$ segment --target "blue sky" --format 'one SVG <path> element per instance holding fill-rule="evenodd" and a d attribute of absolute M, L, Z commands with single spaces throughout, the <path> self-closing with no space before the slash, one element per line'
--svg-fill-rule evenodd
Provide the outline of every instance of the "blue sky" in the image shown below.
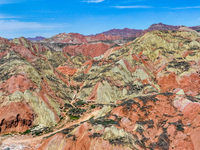
<path fill-rule="evenodd" d="M 28 37 L 33 37 L 38 35 L 47 37 L 64 32 L 68 33 L 71 32 L 76 32 L 87 35 L 99 33 L 113 28 L 117 28 L 121 29 L 125 27 L 139 29 L 146 29 L 152 24 L 161 22 L 167 24 L 193 26 L 200 25 L 200 0 L 125 0 L 56 0 L 0 0 L 0 37 L 11 38 L 23 36 Z"/>

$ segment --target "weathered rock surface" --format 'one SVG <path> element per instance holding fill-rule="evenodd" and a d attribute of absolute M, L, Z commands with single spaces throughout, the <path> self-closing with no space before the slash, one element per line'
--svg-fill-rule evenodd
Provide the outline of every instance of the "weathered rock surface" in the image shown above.
<path fill-rule="evenodd" d="M 100 43 L 92 44 L 92 43 L 90 44 L 85 44 L 73 46 L 68 46 L 63 49 L 64 52 L 71 56 L 75 56 L 81 54 L 83 54 L 85 56 L 96 57 L 104 54 L 112 45 L 111 45 Z"/>
<path fill-rule="evenodd" d="M 113 29 L 102 33 L 106 35 L 118 36 L 124 38 L 133 37 L 137 37 L 141 35 L 142 30 L 137 29 L 133 29 L 126 28 L 122 29 Z"/>
<path fill-rule="evenodd" d="M 150 30 L 170 30 L 174 31 L 178 30 L 181 26 L 178 26 L 168 25 L 161 23 L 157 23 L 159 24 L 153 24 L 147 29 Z"/>
<path fill-rule="evenodd" d="M 110 105 L 111 107 L 106 107 L 99 113 L 98 117 L 89 120 L 74 127 L 72 131 L 66 132 L 64 130 L 60 133 L 54 135 L 43 142 L 39 149 L 49 149 L 52 142 L 61 149 L 141 149 L 198 149 L 199 144 L 198 135 L 200 122 L 199 117 L 200 110 L 199 97 L 200 93 L 199 58 L 200 50 L 199 35 L 195 32 L 155 31 L 148 33 L 123 47 L 119 50 L 109 52 L 106 56 L 99 60 L 90 60 L 85 63 L 70 77 L 73 82 L 74 89 L 80 87 L 75 97 L 79 99 L 92 102 L 103 105 Z M 60 138 L 59 142 L 55 139 Z"/>
<path fill-rule="evenodd" d="M 86 43 L 94 41 L 100 41 L 113 40 L 120 39 L 119 37 L 110 35 L 100 34 L 96 35 L 86 36 L 76 33 L 71 33 L 67 34 L 65 33 L 61 33 L 59 34 L 54 36 L 50 38 L 44 39 L 43 42 L 48 43 L 66 43 L 77 44 Z"/>
<path fill-rule="evenodd" d="M 51 66 L 46 57 L 41 55 L 47 50 L 45 48 L 36 44 L 36 45 L 24 38 L 20 38 L 9 42 L 9 41 L 2 39 L 2 50 L 0 58 L 0 75 L 1 79 L 0 86 L 0 108 L 1 112 L 0 115 L 0 134 L 4 133 L 17 132 L 23 132 L 35 125 L 41 124 L 47 127 L 50 127 L 54 125 L 59 121 L 61 116 L 60 107 L 62 107 L 67 99 L 71 96 L 67 94 L 69 91 L 62 80 L 54 74 L 54 70 Z"/>
<path fill-rule="evenodd" d="M 0 121 L 1 133 L 16 132 L 22 132 L 37 124 L 53 127 L 56 123 L 63 125 L 59 130 L 54 127 L 54 131 L 52 135 L 48 134 L 47 138 L 39 139 L 40 143 L 33 144 L 31 140 L 26 143 L 33 149 L 46 150 L 53 149 L 75 149 L 91 150 L 114 149 L 124 150 L 131 149 L 155 149 L 170 150 L 174 149 L 181 150 L 185 149 L 192 150 L 199 150 L 200 120 L 200 44 L 200 38 L 199 33 L 193 30 L 189 30 L 184 27 L 178 31 L 155 31 L 149 32 L 133 41 L 128 43 L 121 47 L 117 46 L 115 47 L 100 43 L 90 43 L 77 45 L 73 45 L 65 47 L 62 52 L 49 50 L 41 51 L 35 51 L 31 50 L 32 45 L 20 44 L 17 45 L 12 42 L 2 39 L 2 50 L 0 70 L 1 79 L 0 88 Z M 68 119 L 63 124 L 58 122 L 62 117 Z M 62 40 L 65 35 L 61 35 L 58 40 Z M 77 40 L 77 42 L 81 41 L 82 35 Z M 91 117 L 94 112 L 98 113 Z M 173 30 L 170 26 L 168 30 Z"/>

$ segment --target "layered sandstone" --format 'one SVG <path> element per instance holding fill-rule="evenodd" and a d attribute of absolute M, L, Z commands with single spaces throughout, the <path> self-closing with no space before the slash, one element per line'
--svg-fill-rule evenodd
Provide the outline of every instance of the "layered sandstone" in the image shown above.
<path fill-rule="evenodd" d="M 102 34 L 86 36 L 83 35 L 78 33 L 71 33 L 67 34 L 65 33 L 61 33 L 59 34 L 47 39 L 44 39 L 43 42 L 52 43 L 61 43 L 78 44 L 92 42 L 96 41 L 100 41 L 113 40 L 120 39 L 119 37 L 115 36 Z"/>
<path fill-rule="evenodd" d="M 69 46 L 64 48 L 62 52 L 48 50 L 37 53 L 31 50 L 31 46 L 27 46 L 23 44 L 14 45 L 5 40 L 1 40 L 4 42 L 1 58 L 1 78 L 0 89 L 1 99 L 0 107 L 2 111 L 0 114 L 0 120 L 1 134 L 14 131 L 18 132 L 30 129 L 32 133 L 35 129 L 30 128 L 34 125 L 42 125 L 52 127 L 52 133 L 48 133 L 34 138 L 30 136 L 26 139 L 10 139 L 14 143 L 23 143 L 34 149 L 44 150 L 51 149 L 81 149 L 86 150 L 91 149 L 119 149 L 123 150 L 128 149 L 164 149 L 162 150 L 183 149 L 198 150 L 199 146 L 200 106 L 200 78 L 199 74 L 200 70 L 200 35 L 195 31 L 182 28 L 179 31 L 155 31 L 149 32 L 133 41 L 128 43 L 121 47 L 114 47 L 101 43 L 91 43 Z M 9 139 L 6 139 L 1 144 L 9 144 Z M 60 35 L 60 41 L 64 35 Z M 57 123 L 59 127 L 53 127 Z M 62 117 L 63 121 L 58 122 Z"/>
<path fill-rule="evenodd" d="M 199 55 L 200 50 L 198 33 L 194 32 L 188 32 L 155 31 L 148 33 L 123 47 L 119 50 L 107 54 L 107 57 L 100 60 L 89 61 L 76 71 L 72 78 L 76 86 L 80 86 L 79 92 L 76 94 L 76 98 L 100 104 L 104 106 L 97 116 L 97 117 L 81 123 L 68 132 L 63 131 L 51 137 L 43 142 L 39 149 L 46 149 L 50 148 L 50 143 L 52 142 L 61 149 L 146 149 L 198 149 L 199 113 L 199 99 L 200 89 L 199 85 L 200 81 L 199 72 Z M 59 142 L 53 142 L 60 138 Z M 105 106 L 107 103 L 110 107 Z"/>

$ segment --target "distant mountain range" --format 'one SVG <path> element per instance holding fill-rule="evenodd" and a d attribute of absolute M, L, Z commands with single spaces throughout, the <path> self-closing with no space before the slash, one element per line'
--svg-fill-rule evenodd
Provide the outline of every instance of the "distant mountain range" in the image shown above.
<path fill-rule="evenodd" d="M 44 39 L 43 42 L 52 43 L 68 43 L 75 44 L 91 42 L 95 41 L 106 40 L 114 40 L 119 39 L 121 38 L 117 36 L 107 35 L 101 33 L 101 34 L 85 36 L 81 34 L 77 33 L 67 33 L 69 34 L 64 33 L 60 33 L 60 34 L 53 36 L 49 38 Z"/>
<path fill-rule="evenodd" d="M 75 44 L 79 43 L 96 41 L 101 40 L 114 40 L 134 38 L 142 36 L 146 33 L 150 31 L 159 30 L 169 30 L 174 31 L 179 30 L 179 29 L 184 27 L 184 29 L 191 30 L 196 30 L 198 33 L 200 30 L 200 26 L 187 27 L 182 25 L 175 26 L 173 25 L 168 25 L 161 23 L 157 23 L 159 24 L 152 24 L 149 28 L 144 30 L 138 29 L 132 29 L 128 28 L 120 29 L 112 29 L 95 35 L 91 35 L 85 36 L 78 33 L 71 33 L 65 34 L 67 33 L 61 33 L 57 35 L 51 37 L 44 40 L 42 41 L 47 42 L 52 42 L 67 43 L 71 43 Z"/>
<path fill-rule="evenodd" d="M 138 29 L 132 29 L 128 28 L 120 29 L 112 29 L 108 31 L 103 32 L 103 34 L 107 35 L 118 36 L 122 38 L 137 37 L 144 35 L 145 33 L 150 31 L 157 30 L 168 30 L 175 31 L 182 27 L 186 27 L 185 26 L 179 25 L 178 26 L 168 25 L 161 23 L 157 23 L 159 24 L 152 24 L 149 28 L 144 30 Z M 194 26 L 192 27 L 187 27 L 189 28 L 197 31 L 198 33 L 200 30 L 200 26 Z"/>
<path fill-rule="evenodd" d="M 159 30 L 168 30 L 175 31 L 180 29 L 181 28 L 187 28 L 187 30 L 191 29 L 196 31 L 199 32 L 200 32 L 200 26 L 196 26 L 188 27 L 181 25 L 173 26 L 175 25 L 169 25 L 161 23 L 156 23 L 158 24 L 152 24 L 149 28 L 144 30 L 138 29 L 132 29 L 128 28 L 120 29 L 113 29 L 94 35 L 87 35 L 87 36 L 77 33 L 71 33 L 65 34 L 67 33 L 61 33 L 57 35 L 55 35 L 49 38 L 46 38 L 41 36 L 31 37 L 26 38 L 31 41 L 39 41 L 51 43 L 69 43 L 74 44 L 92 42 L 97 41 L 116 40 L 123 39 L 127 39 L 134 38 L 142 36 L 146 33 L 150 31 Z M 9 39 L 7 40 L 11 40 L 13 39 Z"/>
<path fill-rule="evenodd" d="M 104 53 L 108 48 L 109 47 L 117 46 L 121 46 L 133 40 L 138 37 L 140 37 L 144 35 L 148 32 L 156 30 L 163 30 L 178 31 L 176 30 L 185 31 L 199 31 L 200 26 L 188 27 L 179 25 L 179 26 L 168 25 L 161 23 L 157 23 L 159 24 L 152 24 L 149 28 L 144 30 L 136 29 L 131 29 L 127 28 L 121 29 L 114 29 L 107 31 L 94 35 L 84 35 L 77 33 L 60 33 L 49 38 L 38 37 L 34 38 L 27 38 L 31 41 L 35 41 L 39 42 L 44 46 L 49 49 L 60 51 L 64 50 L 67 53 L 71 55 L 77 55 L 81 53 L 92 57 L 98 56 L 100 54 Z"/>
<path fill-rule="evenodd" d="M 40 41 L 45 39 L 46 38 L 41 36 L 38 36 L 34 37 L 28 37 L 27 39 L 31 41 Z M 14 39 L 12 38 L 7 39 L 10 41 Z"/>
<path fill-rule="evenodd" d="M 37 36 L 35 37 L 28 37 L 27 39 L 31 41 L 40 41 L 46 38 L 41 36 Z"/>

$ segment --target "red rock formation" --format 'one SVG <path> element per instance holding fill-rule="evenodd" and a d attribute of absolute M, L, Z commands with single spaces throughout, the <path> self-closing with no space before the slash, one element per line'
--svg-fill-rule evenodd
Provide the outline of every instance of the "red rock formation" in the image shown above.
<path fill-rule="evenodd" d="M 158 84 L 160 85 L 161 91 L 162 92 L 173 92 L 173 90 L 176 90 L 174 89 L 179 88 L 179 85 L 177 79 L 177 75 L 176 77 L 175 73 L 171 73 L 171 74 L 161 77 L 158 79 Z"/>
<path fill-rule="evenodd" d="M 200 105 L 197 103 L 190 103 L 182 110 L 175 108 L 171 100 L 176 98 L 176 95 L 167 95 L 159 95 L 136 98 L 125 102 L 111 111 L 107 118 L 119 122 L 114 126 L 120 130 L 121 129 L 127 132 L 132 134 L 137 140 L 133 144 L 136 149 L 144 149 L 148 148 L 161 149 L 193 149 L 197 150 L 199 145 L 199 132 L 200 134 L 199 123 L 200 125 L 199 119 Z M 63 138 L 65 134 L 69 134 L 64 132 L 57 134 L 46 140 L 43 143 L 39 149 L 41 150 L 46 149 L 50 146 L 50 143 L 57 143 L 57 146 L 61 146 L 61 139 L 65 141 L 65 146 L 62 145 L 63 148 L 68 149 L 94 149 L 98 145 L 99 149 L 107 148 L 108 149 L 129 149 L 129 148 L 116 139 L 115 144 L 112 144 L 112 140 L 108 141 L 102 137 L 105 132 L 105 127 L 98 131 L 94 132 L 93 126 L 89 121 L 82 124 L 74 130 L 74 134 L 68 137 L 67 139 Z M 57 138 L 60 138 L 59 142 L 55 142 Z M 110 138 L 112 139 L 112 135 Z"/>
<path fill-rule="evenodd" d="M 117 47 L 111 48 L 104 53 L 104 58 L 106 58 L 113 52 L 117 50 L 121 49 L 121 46 L 119 46 Z"/>
<path fill-rule="evenodd" d="M 200 30 L 200 26 L 195 26 L 191 27 L 188 27 L 199 32 Z"/>
<path fill-rule="evenodd" d="M 161 23 L 157 23 L 159 24 L 153 24 L 147 29 L 152 31 L 153 30 L 174 30 L 174 31 L 179 29 L 181 26 L 178 26 L 168 25 Z"/>
<path fill-rule="evenodd" d="M 120 39 L 120 37 L 116 36 L 102 34 L 86 36 L 76 33 L 67 33 L 69 34 L 63 33 L 61 33 L 59 34 L 47 39 L 44 39 L 43 42 L 61 43 L 65 43 L 78 44 L 91 42 L 96 41 L 100 41 L 113 40 Z"/>
<path fill-rule="evenodd" d="M 121 29 L 113 29 L 108 31 L 102 32 L 103 34 L 108 35 L 117 36 L 123 38 L 139 37 L 142 36 L 148 32 L 156 30 L 169 30 L 176 31 L 180 29 L 178 28 L 183 28 L 179 30 L 183 31 L 189 31 L 193 30 L 193 31 L 195 30 L 199 32 L 200 30 L 200 26 L 188 27 L 185 27 L 180 25 L 175 26 L 173 25 L 169 25 L 161 23 L 156 23 L 158 24 L 151 24 L 153 25 L 149 26 L 149 28 L 144 30 L 134 29 L 127 28 Z M 187 30 L 186 28 L 187 28 L 189 29 Z"/>
<path fill-rule="evenodd" d="M 60 72 L 66 75 L 74 75 L 78 69 L 74 69 L 67 66 L 61 66 L 57 68 Z"/>
<path fill-rule="evenodd" d="M 199 64 L 199 36 L 194 32 L 154 31 L 125 45 L 121 49 L 110 47 L 110 45 L 100 43 L 94 44 L 85 44 L 65 47 L 63 52 L 68 60 L 64 61 L 57 61 L 62 63 L 59 68 L 53 66 L 47 67 L 43 65 L 48 65 L 49 58 L 47 54 L 42 66 L 36 66 L 34 57 L 41 58 L 39 55 L 34 56 L 30 50 L 29 51 L 22 46 L 14 49 L 17 55 L 26 59 L 35 65 L 36 69 L 41 71 L 42 76 L 38 83 L 38 90 L 33 90 L 35 95 L 39 96 L 39 100 L 44 102 L 47 109 L 52 111 L 56 121 L 60 120 L 57 110 L 64 110 L 61 116 L 67 115 L 70 120 L 66 120 L 64 127 L 55 131 L 53 135 L 47 134 L 48 137 L 38 145 L 32 148 L 41 150 L 50 149 L 87 149 L 157 149 L 167 150 L 178 149 L 198 150 L 200 141 L 200 106 L 199 101 L 200 87 Z M 10 77 L 0 84 L 0 88 L 4 92 L 2 97 L 3 99 L 0 111 L 1 129 L 3 133 L 8 132 L 28 129 L 34 119 L 32 116 L 37 117 L 26 103 L 22 102 L 9 102 L 9 98 L 5 93 L 10 94 L 18 90 L 23 92 L 31 87 L 35 87 L 35 83 L 30 82 L 25 76 L 18 75 Z M 17 108 L 9 115 L 5 114 L 1 115 L 3 111 L 7 112 L 13 108 Z M 103 55 L 102 59 L 95 60 L 90 57 L 94 57 Z M 7 57 L 2 53 L 6 57 L 1 59 L 4 64 Z M 68 92 L 66 97 L 59 95 Z M 3 72 L 5 77 L 11 73 Z M 67 90 L 60 92 L 65 86 Z M 25 111 L 21 112 L 20 107 L 24 108 Z M 93 114 L 94 111 L 99 111 L 98 114 Z M 51 56 L 53 64 L 55 60 Z M 63 73 L 58 74 L 57 70 Z M 37 139 L 41 140 L 44 136 Z M 88 118 L 83 115 L 89 115 Z M 17 120 L 26 120 L 21 122 Z M 18 51 L 22 48 L 22 52 Z M 63 82 L 68 85 L 66 87 Z M 55 106 L 51 104 L 55 102 Z M 58 105 L 57 109 L 54 108 Z"/>
<path fill-rule="evenodd" d="M 38 110 L 33 107 L 39 103 L 44 104 L 45 109 L 47 110 L 47 114 L 54 114 L 53 118 L 46 122 L 44 121 L 46 125 L 54 123 L 59 122 L 60 118 L 59 119 L 60 111 L 56 107 L 63 107 L 63 99 L 56 95 L 55 90 L 52 86 L 52 81 L 47 80 L 45 77 L 42 77 L 43 71 L 43 67 L 51 74 L 48 79 L 51 79 L 54 74 L 49 65 L 49 64 L 46 58 L 37 53 L 42 53 L 46 50 L 43 46 L 32 43 L 26 39 L 20 38 L 21 39 L 16 39 L 10 42 L 5 39 L 0 39 L 0 51 L 1 65 L 0 69 L 1 73 L 0 91 L 1 95 L 0 110 L 0 134 L 6 133 L 17 132 L 23 132 L 32 127 L 35 123 L 39 115 Z M 28 100 L 32 99 L 31 104 L 30 105 Z M 57 81 L 61 81 L 60 79 L 55 77 Z M 55 105 L 57 106 L 52 106 L 52 101 Z M 35 102 L 32 101 L 35 99 Z"/>
<path fill-rule="evenodd" d="M 93 43 L 89 44 L 85 44 L 73 46 L 68 46 L 63 49 L 64 52 L 67 53 L 72 56 L 75 56 L 79 54 L 82 54 L 86 56 L 95 57 L 102 55 L 111 47 L 111 45 L 100 43 L 92 44 Z"/>
<path fill-rule="evenodd" d="M 122 38 L 135 37 L 137 37 L 141 34 L 142 30 L 137 29 L 133 29 L 126 28 L 122 29 L 113 29 L 102 33 L 106 35 L 118 36 Z"/>
<path fill-rule="evenodd" d="M 23 57 L 30 61 L 34 61 L 33 60 L 37 59 L 37 55 L 30 50 L 25 47 L 21 45 L 18 45 L 14 46 L 9 50 L 13 50 L 18 53 Z"/>
<path fill-rule="evenodd" d="M 84 123 L 79 127 L 77 129 L 75 135 L 73 135 L 70 137 L 66 139 L 63 138 L 64 136 L 64 134 L 57 134 L 53 136 L 44 142 L 38 149 L 39 150 L 44 150 L 49 148 L 52 143 L 56 147 L 60 146 L 64 149 L 66 150 L 70 149 L 71 150 L 76 150 L 80 149 L 84 150 L 93 149 L 91 150 L 101 149 L 99 150 L 103 149 L 116 150 L 114 149 L 121 150 L 130 150 L 130 148 L 117 145 L 111 145 L 108 141 L 101 139 L 97 138 L 99 137 L 94 137 L 93 139 L 92 134 L 94 134 L 94 130 L 91 130 L 92 127 L 88 122 Z M 64 139 L 63 143 L 65 143 L 65 144 L 61 146 L 61 142 Z"/>
<path fill-rule="evenodd" d="M 65 33 L 61 33 L 63 34 L 58 34 L 60 35 L 56 36 L 55 42 L 66 43 L 71 43 L 75 44 L 80 43 L 86 43 L 87 41 L 85 37 L 85 36 L 82 35 L 77 33 L 71 33 L 67 34 Z M 62 39 L 61 41 L 59 40 Z"/>
<path fill-rule="evenodd" d="M 9 42 L 16 45 L 22 45 L 33 52 L 34 53 L 36 54 L 44 52 L 47 50 L 45 47 L 40 44 L 36 43 L 33 43 L 29 40 L 23 37 L 19 37 L 21 38 L 16 39 L 18 38 L 12 40 L 12 41 Z"/>
<path fill-rule="evenodd" d="M 1 107 L 0 112 L 0 134 L 4 133 L 17 132 L 23 132 L 27 130 L 32 124 L 34 118 L 33 113 L 29 106 L 26 104 L 22 102 L 11 102 L 11 103 L 6 105 L 6 106 Z"/>
<path fill-rule="evenodd" d="M 199 94 L 200 92 L 200 77 L 198 73 L 195 73 L 191 74 L 192 75 L 181 77 L 183 78 L 179 81 L 180 85 L 180 88 L 184 90 L 185 94 L 192 96 L 195 96 Z"/>
<path fill-rule="evenodd" d="M 89 36 L 87 38 L 89 42 L 92 41 L 102 41 L 109 40 L 113 40 L 122 39 L 118 36 L 106 35 L 102 33 L 100 34 Z"/>
<path fill-rule="evenodd" d="M 24 91 L 26 90 L 30 90 L 36 88 L 36 85 L 26 77 L 22 75 L 17 75 L 15 76 L 10 77 L 7 81 L 6 81 L 0 84 L 0 89 L 8 94 L 11 94 L 15 92 L 16 91 L 26 92 Z"/>
<path fill-rule="evenodd" d="M 9 40 L 8 40 L 4 38 L 0 37 L 0 46 L 2 51 L 4 49 L 2 48 L 10 47 L 14 45 L 15 44 L 10 43 Z"/>

